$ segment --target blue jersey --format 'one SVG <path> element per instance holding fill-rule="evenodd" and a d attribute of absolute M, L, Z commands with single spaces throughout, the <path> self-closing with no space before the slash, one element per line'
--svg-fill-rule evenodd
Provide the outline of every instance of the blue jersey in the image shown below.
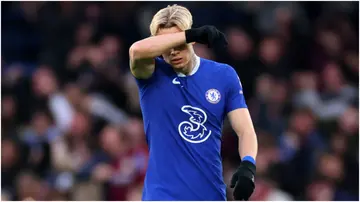
<path fill-rule="evenodd" d="M 197 57 L 197 63 L 191 75 L 183 76 L 178 74 L 161 58 L 155 58 L 155 71 L 149 79 L 136 79 L 138 84 L 146 138 L 149 148 L 149 160 L 147 173 L 145 179 L 142 200 L 207 200 L 211 201 L 218 200 L 226 200 L 226 188 L 222 175 L 222 160 L 220 154 L 223 122 L 228 112 L 240 108 L 246 108 L 240 80 L 234 69 L 228 65 Z"/>

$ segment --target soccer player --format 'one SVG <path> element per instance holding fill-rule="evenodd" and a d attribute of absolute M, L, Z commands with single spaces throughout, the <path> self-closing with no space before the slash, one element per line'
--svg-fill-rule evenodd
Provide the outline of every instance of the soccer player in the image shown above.
<path fill-rule="evenodd" d="M 248 200 L 254 190 L 255 160 L 257 153 L 257 139 L 244 97 L 241 83 L 237 74 L 231 66 L 202 58 L 198 57 L 194 52 L 193 43 L 207 44 L 209 47 L 224 48 L 227 43 L 224 34 L 212 26 L 205 26 L 198 28 L 192 28 L 192 15 L 185 7 L 174 5 L 162 9 L 155 14 L 150 25 L 151 36 L 136 42 L 129 48 L 131 72 L 136 79 L 140 95 L 140 100 L 147 142 L 149 147 L 149 160 L 147 173 L 145 179 L 142 200 L 226 200 L 226 187 L 222 175 L 222 162 L 220 152 L 222 127 L 225 116 L 227 115 L 235 132 L 239 138 L 239 154 L 243 158 L 231 181 L 231 186 L 235 200 Z"/>

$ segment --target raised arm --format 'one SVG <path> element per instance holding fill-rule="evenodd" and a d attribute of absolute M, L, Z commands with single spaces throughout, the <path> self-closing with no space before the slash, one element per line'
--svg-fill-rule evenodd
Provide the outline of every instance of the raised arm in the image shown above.
<path fill-rule="evenodd" d="M 156 36 L 152 36 L 136 42 L 131 46 L 129 50 L 130 62 L 130 69 L 132 73 L 136 78 L 141 79 L 147 79 L 153 74 L 155 66 L 155 62 L 154 58 L 161 55 L 172 48 L 179 46 L 186 43 L 185 32 L 176 32 L 178 33 L 173 33 L 160 35 Z"/>
<path fill-rule="evenodd" d="M 206 44 L 210 47 L 222 48 L 227 45 L 227 41 L 224 34 L 218 30 L 213 26 L 206 25 L 199 28 L 195 28 L 189 29 L 182 31 L 176 27 L 166 28 L 168 30 L 162 32 L 163 34 L 152 36 L 136 42 L 131 46 L 129 50 L 130 60 L 130 66 L 132 74 L 137 78 L 142 79 L 146 79 L 150 77 L 154 71 L 155 65 L 154 58 L 159 56 L 171 49 L 189 43 L 198 42 L 196 43 Z"/>

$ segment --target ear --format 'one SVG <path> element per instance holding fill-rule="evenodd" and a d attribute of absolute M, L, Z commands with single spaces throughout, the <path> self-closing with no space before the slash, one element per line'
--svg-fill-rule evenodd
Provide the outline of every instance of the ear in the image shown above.
<path fill-rule="evenodd" d="M 196 44 L 196 42 L 192 42 L 189 44 L 194 45 Z"/>

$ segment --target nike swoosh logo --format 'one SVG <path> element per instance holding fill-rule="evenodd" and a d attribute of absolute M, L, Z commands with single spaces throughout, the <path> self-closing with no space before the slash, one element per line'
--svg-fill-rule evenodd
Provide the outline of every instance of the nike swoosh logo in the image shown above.
<path fill-rule="evenodd" d="M 176 79 L 178 78 L 174 78 L 172 81 L 173 84 L 180 84 L 180 82 Z"/>

